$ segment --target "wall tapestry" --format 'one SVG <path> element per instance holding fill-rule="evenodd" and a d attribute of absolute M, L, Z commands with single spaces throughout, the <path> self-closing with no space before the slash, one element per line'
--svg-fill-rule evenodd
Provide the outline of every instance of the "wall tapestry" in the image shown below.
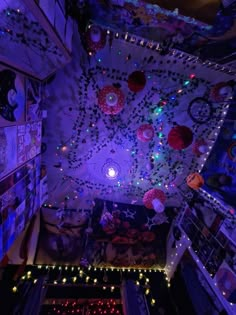
<path fill-rule="evenodd" d="M 88 236 L 88 243 L 85 250 L 84 258 L 94 266 L 105 267 L 111 266 L 141 268 L 160 267 L 164 267 L 166 250 L 165 240 L 169 231 L 169 224 L 167 215 L 162 213 L 157 215 L 154 210 L 149 210 L 142 206 L 110 202 L 96 199 L 94 209 L 93 207 L 92 222 Z"/>

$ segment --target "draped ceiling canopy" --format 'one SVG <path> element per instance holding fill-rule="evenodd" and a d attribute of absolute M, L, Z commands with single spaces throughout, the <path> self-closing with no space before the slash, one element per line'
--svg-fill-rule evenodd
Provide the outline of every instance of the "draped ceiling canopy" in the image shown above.
<path fill-rule="evenodd" d="M 233 78 L 229 75 L 211 68 L 206 64 L 201 64 L 190 56 L 173 50 L 164 55 L 157 49 L 142 47 L 140 40 L 133 43 L 117 34 L 107 32 L 105 47 L 93 52 L 89 56 L 75 43 L 73 62 L 58 72 L 56 76 L 47 86 L 47 104 L 48 116 L 45 128 L 47 150 L 43 157 L 47 163 L 49 187 L 49 203 L 59 207 L 67 196 L 72 207 L 85 203 L 97 198 L 133 204 L 142 204 L 144 193 L 153 188 L 160 189 L 166 194 L 166 206 L 179 206 L 189 190 L 186 181 L 188 175 L 201 170 L 216 139 L 228 108 L 227 101 L 216 102 L 211 96 L 212 87 L 219 82 L 227 82 Z M 95 42 L 99 41 L 99 36 L 95 34 L 92 38 Z M 196 152 L 196 146 L 200 142 L 201 148 Z"/>

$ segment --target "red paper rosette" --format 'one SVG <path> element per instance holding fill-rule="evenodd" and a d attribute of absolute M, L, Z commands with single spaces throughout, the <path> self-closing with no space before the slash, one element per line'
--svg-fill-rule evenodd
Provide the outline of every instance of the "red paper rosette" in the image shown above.
<path fill-rule="evenodd" d="M 140 71 L 135 71 L 131 73 L 128 78 L 128 85 L 129 89 L 133 92 L 137 92 L 142 91 L 146 84 L 146 78 L 144 72 Z"/>
<path fill-rule="evenodd" d="M 137 136 L 138 140 L 142 141 L 143 142 L 147 142 L 153 139 L 155 131 L 152 125 L 148 124 L 144 124 L 140 126 L 137 131 Z"/>
<path fill-rule="evenodd" d="M 161 200 L 159 201 L 163 204 L 164 204 L 166 200 L 166 196 L 164 192 L 161 190 L 154 188 L 145 193 L 143 197 L 143 202 L 146 208 L 151 209 L 153 209 L 153 206 L 152 201 L 155 199 Z"/>
<path fill-rule="evenodd" d="M 119 113 L 123 108 L 124 106 L 125 98 L 123 92 L 118 88 L 112 87 L 114 86 L 106 86 L 100 90 L 98 94 L 98 104 L 101 110 L 105 113 L 111 115 L 115 115 Z"/>
<path fill-rule="evenodd" d="M 185 126 L 177 126 L 172 128 L 168 135 L 168 142 L 169 146 L 176 150 L 181 150 L 186 148 L 192 143 L 193 139 L 193 134 L 190 128 L 189 128 Z"/>
<path fill-rule="evenodd" d="M 104 47 L 106 43 L 106 32 L 100 27 L 96 25 L 92 25 L 86 32 L 86 36 L 85 34 L 88 50 L 92 52 L 95 52 L 103 48 L 105 48 Z"/>

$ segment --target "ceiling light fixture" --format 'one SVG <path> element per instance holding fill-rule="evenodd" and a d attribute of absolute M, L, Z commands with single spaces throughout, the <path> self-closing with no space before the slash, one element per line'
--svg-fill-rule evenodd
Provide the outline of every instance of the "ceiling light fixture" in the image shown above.
<path fill-rule="evenodd" d="M 117 178 L 117 177 L 120 172 L 120 167 L 118 163 L 111 159 L 107 159 L 105 164 L 104 164 L 102 168 L 102 172 L 108 179 L 113 180 Z"/>

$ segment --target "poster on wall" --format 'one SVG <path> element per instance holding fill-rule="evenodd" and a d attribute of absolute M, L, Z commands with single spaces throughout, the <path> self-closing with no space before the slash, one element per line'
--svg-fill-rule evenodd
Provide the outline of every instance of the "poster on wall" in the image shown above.
<path fill-rule="evenodd" d="M 25 118 L 25 86 L 24 77 L 10 69 L 4 68 L 0 66 L 0 127 L 4 127 L 6 126 L 19 124 L 24 122 Z"/>
<path fill-rule="evenodd" d="M 53 207 L 49 208 L 43 206 L 41 209 L 41 218 L 39 239 L 35 259 L 35 264 L 62 264 L 79 265 L 83 256 L 85 241 L 85 231 L 88 225 L 89 214 L 90 214 L 89 210 L 83 209 L 65 209 Z"/>
<path fill-rule="evenodd" d="M 40 153 L 41 147 L 41 121 L 37 121 L 39 122 L 26 123 L 28 124 L 18 126 L 17 129 L 17 133 L 18 151 L 17 160 L 18 164 L 21 164 L 33 158 Z"/>
<path fill-rule="evenodd" d="M 26 82 L 26 92 L 27 96 L 26 101 L 26 120 L 30 122 L 34 121 L 38 121 L 42 119 L 41 101 L 42 97 L 42 86 L 41 82 L 31 79 L 27 79 Z"/>
<path fill-rule="evenodd" d="M 15 239 L 23 230 L 25 226 L 40 207 L 40 165 L 41 159 L 39 155 L 36 158 L 30 161 L 10 175 L 0 182 L 0 230 L 2 234 L 2 256 L 9 248 Z M 0 249 L 0 259 L 1 257 L 1 247 Z"/>
<path fill-rule="evenodd" d="M 17 128 L 16 126 L 12 126 L 10 127 L 0 128 L 0 180 L 17 167 Z"/>

